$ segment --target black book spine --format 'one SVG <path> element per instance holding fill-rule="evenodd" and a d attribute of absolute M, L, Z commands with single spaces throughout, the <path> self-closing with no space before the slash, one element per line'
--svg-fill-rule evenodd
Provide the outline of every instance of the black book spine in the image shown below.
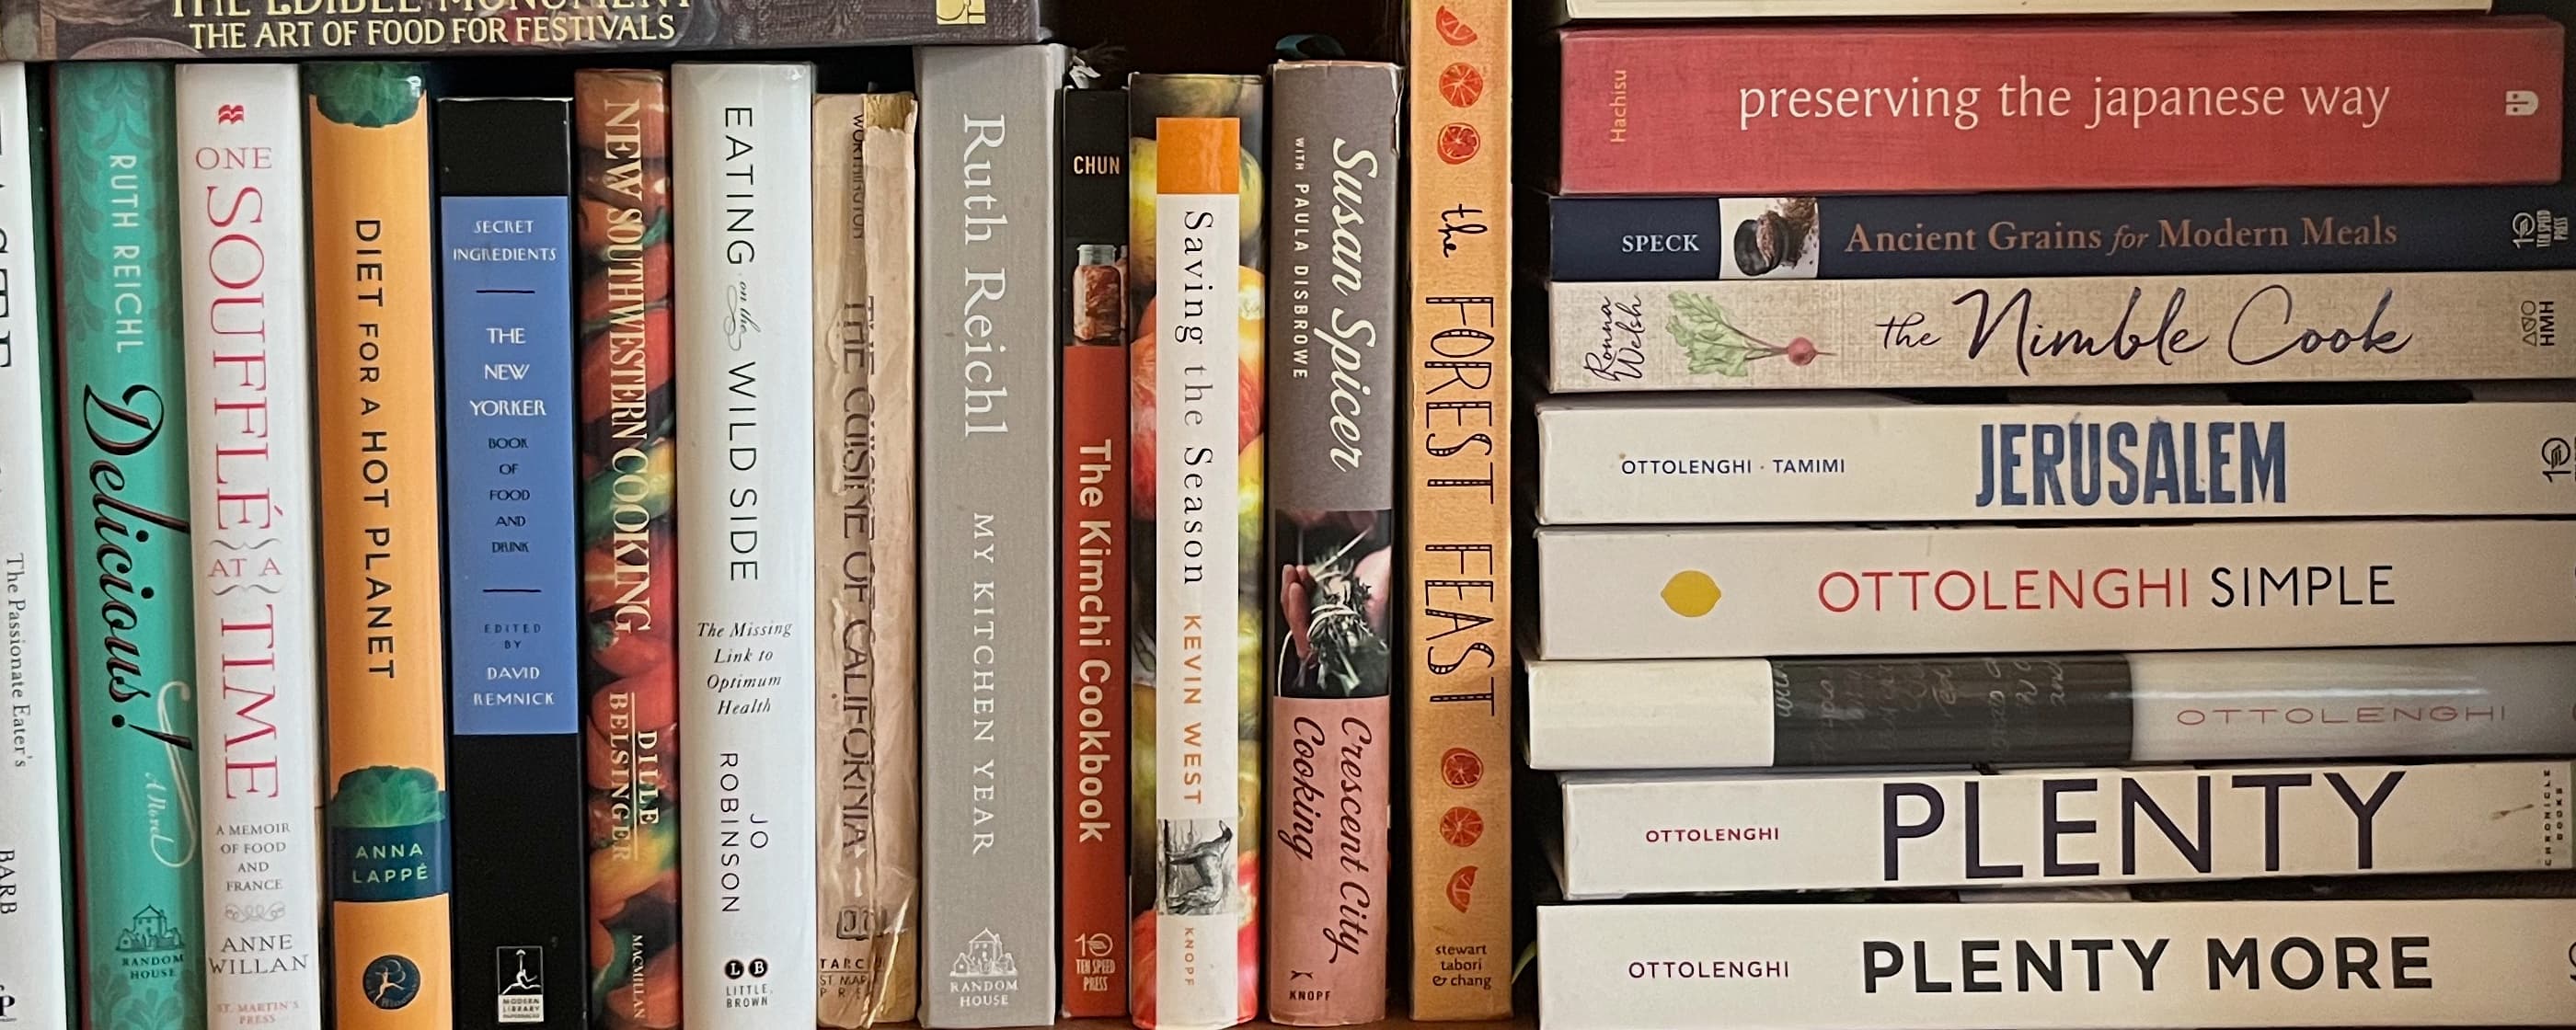
<path fill-rule="evenodd" d="M 2101 192 L 1816 197 L 1552 197 L 1549 203 L 1550 279 L 1565 282 L 1939 278 L 2562 269 L 2576 267 L 2576 240 L 2569 237 L 2576 187 Z"/>
<path fill-rule="evenodd" d="M 1810 767 L 1886 764 L 1980 764 L 2117 765 L 2132 758 L 2134 705 L 2131 669 L 2124 655 L 2107 653 L 1881 660 L 1851 658 L 1771 660 L 1775 767 Z"/>
<path fill-rule="evenodd" d="M 568 100 L 440 99 L 434 109 L 442 305 L 441 347 L 450 641 L 450 817 L 454 857 L 453 936 L 457 1023 L 464 1028 L 583 1030 L 587 1021 L 586 807 L 580 730 L 581 629 L 575 436 L 571 114 Z"/>

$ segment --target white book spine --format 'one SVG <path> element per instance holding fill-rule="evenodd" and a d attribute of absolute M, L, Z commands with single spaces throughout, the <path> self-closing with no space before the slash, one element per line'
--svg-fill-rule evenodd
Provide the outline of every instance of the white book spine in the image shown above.
<path fill-rule="evenodd" d="M 680 64 L 673 69 L 674 247 L 680 481 L 704 510 L 679 520 L 683 795 L 691 806 L 682 831 L 684 1021 L 701 1030 L 811 1030 L 815 1025 L 815 790 L 814 507 L 811 134 L 812 68 L 799 64 Z"/>
<path fill-rule="evenodd" d="M 1155 628 L 1155 839 L 1165 852 L 1214 845 L 1224 871 L 1233 871 L 1248 826 L 1241 811 L 1235 731 L 1241 711 L 1235 644 L 1239 607 L 1238 378 L 1238 280 L 1227 257 L 1240 236 L 1240 194 L 1230 186 L 1221 192 L 1157 191 L 1156 246 L 1163 259 L 1155 302 L 1168 326 L 1155 350 L 1156 409 Z M 1156 899 L 1155 1026 L 1228 1027 L 1251 1015 L 1239 1011 L 1238 949 L 1241 891 L 1219 889 L 1220 902 L 1184 912 L 1168 882 L 1178 874 L 1167 860 L 1155 865 L 1168 883 L 1150 885 Z"/>
<path fill-rule="evenodd" d="M 1945 521 L 2576 514 L 2576 469 L 2551 464 L 2544 444 L 2576 427 L 2576 401 L 2301 405 L 2093 405 L 1743 404 L 1738 397 L 1698 397 L 1628 405 L 1583 398 L 1540 405 L 1538 517 L 1545 524 Z"/>
<path fill-rule="evenodd" d="M 2202 1027 L 2394 1027 L 2565 1025 L 2576 1004 L 2568 951 L 2576 901 L 2513 898 L 2409 901 L 2038 902 L 1778 905 L 1548 905 L 1538 915 L 1540 1022 L 1543 1030 L 1711 1030 L 1760 1026 L 1769 1030 L 2155 1030 Z"/>
<path fill-rule="evenodd" d="M 1551 660 L 2075 649 L 2152 650 L 2567 642 L 2576 639 L 2576 535 L 2564 521 L 2212 522 L 2158 526 L 1829 528 L 1546 529 L 1539 532 L 1539 656 Z"/>
<path fill-rule="evenodd" d="M 0 1001 L 8 1018 L 32 1028 L 73 1026 L 67 929 L 70 894 L 65 865 L 63 710 L 65 681 L 59 676 L 62 633 L 54 553 L 47 530 L 55 517 L 47 457 L 52 441 L 45 421 L 54 373 L 51 330 L 40 267 L 49 240 L 39 231 L 38 211 L 47 200 L 36 177 L 39 164 L 28 65 L 0 62 L 0 647 L 0 710 L 7 712 L 7 752 L 0 771 L 0 873 L 13 891 L 0 909 Z"/>
<path fill-rule="evenodd" d="M 302 100 L 296 67 L 277 64 L 193 64 L 175 70 L 182 275 L 187 360 L 191 543 L 197 566 L 195 617 L 199 677 L 200 787 L 203 817 L 208 1028 L 321 1027 L 320 689 L 310 335 L 308 330 Z"/>
<path fill-rule="evenodd" d="M 2576 767 L 2559 761 L 2356 766 L 2029 770 L 1987 776 L 1973 773 L 1628 775 L 1575 773 L 1561 777 L 1563 887 L 1568 898 L 1783 890 L 2088 884 L 2297 876 L 2568 869 L 2568 793 Z"/>
<path fill-rule="evenodd" d="M 1527 760 L 1540 770 L 1628 770 L 1981 762 L 2070 764 L 2576 754 L 2576 711 L 2566 687 L 2576 681 L 2576 646 L 2504 646 L 1815 660 L 1705 659 L 1529 663 Z"/>

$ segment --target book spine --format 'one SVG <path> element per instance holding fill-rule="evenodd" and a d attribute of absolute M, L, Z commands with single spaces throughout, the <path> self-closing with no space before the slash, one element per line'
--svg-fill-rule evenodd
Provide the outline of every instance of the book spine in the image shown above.
<path fill-rule="evenodd" d="M 1562 780 L 1562 881 L 1567 898 L 1781 890 L 2089 884 L 2173 880 L 2564 869 L 2572 860 L 2557 840 L 2568 817 L 2567 786 L 2576 766 L 2562 761 L 2401 766 L 2247 766 L 2229 770 L 2079 770 L 1992 775 L 1944 774 L 1640 778 L 1568 774 Z"/>
<path fill-rule="evenodd" d="M 1073 1018 L 1117 1018 L 1128 1014 L 1130 955 L 1129 682 L 1129 438 L 1128 205 L 1128 103 L 1124 89 L 1068 89 L 1062 93 L 1063 159 L 1059 164 L 1062 321 L 1060 617 L 1061 762 L 1058 822 L 1063 862 L 1059 942 L 1063 996 L 1058 1014 Z"/>
<path fill-rule="evenodd" d="M 579 374 L 583 491 L 585 770 L 590 815 L 588 991 L 593 1024 L 599 1030 L 681 1026 L 679 729 L 676 492 L 677 450 L 672 311 L 668 84 L 663 71 L 583 70 L 575 74 L 574 133 L 581 194 L 577 206 L 581 266 Z"/>
<path fill-rule="evenodd" d="M 924 890 L 922 969 L 941 986 L 926 993 L 918 1018 L 928 1027 L 1036 1026 L 1050 1023 L 1057 1001 L 1055 829 L 1055 377 L 1058 342 L 1050 284 L 1056 272 L 1058 102 L 1068 57 L 1060 47 L 934 48 L 917 52 L 922 134 L 921 311 L 921 576 Z"/>
<path fill-rule="evenodd" d="M 2555 182 L 2560 170 L 2564 28 L 2546 18 L 2256 21 L 2223 24 L 1962 22 L 1947 25 L 1711 26 L 1679 31 L 1569 30 L 1561 34 L 1563 143 L 1558 182 L 1564 194 L 1639 193 L 1806 194 L 2244 186 L 2405 186 Z M 2250 132 L 2280 145 L 2251 151 L 2240 145 Z M 1768 72 L 1795 66 L 1795 82 Z M 1740 160 L 1706 160 L 1709 154 L 1752 155 Z"/>
<path fill-rule="evenodd" d="M 815 710 L 814 542 L 813 279 L 811 166 L 813 71 L 802 64 L 680 64 L 672 72 L 677 293 L 678 405 L 690 436 L 711 444 L 679 452 L 678 480 L 722 501 L 709 517 L 680 523 L 680 605 L 689 617 L 680 645 L 683 790 L 703 814 L 683 827 L 682 868 L 705 871 L 697 887 L 681 892 L 687 1024 L 713 1030 L 806 1030 L 817 1025 L 813 991 L 816 827 Z"/>
<path fill-rule="evenodd" d="M 1514 956 L 1511 802 L 1513 656 L 1512 545 L 1522 532 L 1512 517 L 1512 280 L 1511 167 L 1512 0 L 1410 4 L 1407 242 L 1408 393 L 1402 582 L 1395 595 L 1407 599 L 1403 653 L 1414 657 L 1405 671 L 1411 939 L 1410 1015 L 1417 1020 L 1493 1020 L 1511 1016 Z"/>
<path fill-rule="evenodd" d="M 171 70 L 165 65 L 118 62 L 57 71 L 60 311 L 66 340 L 61 388 L 67 401 L 66 468 L 80 470 L 66 496 L 69 553 L 86 554 L 96 575 L 68 574 L 68 597 L 77 614 L 72 633 L 82 894 L 88 1022 L 101 1028 L 203 1027 L 205 1014 L 196 739 L 197 695 L 193 625 L 194 570 L 189 545 L 185 348 L 181 336 Z"/>
<path fill-rule="evenodd" d="M 0 917 L 0 982 L 15 1017 L 37 1027 L 74 1025 L 76 976 L 71 861 L 65 676 L 56 497 L 57 447 L 53 375 L 62 357 L 49 306 L 45 125 L 39 77 L 24 64 L 0 63 L 0 636 L 11 650 L 11 660 L 0 666 L 0 691 L 8 702 L 11 732 L 6 762 L 0 762 L 0 795 L 14 800 L 0 811 L 0 844 L 16 893 Z"/>
<path fill-rule="evenodd" d="M 356 58 L 583 53 L 596 54 L 914 44 L 1031 42 L 1047 37 L 1055 0 L 769 0 L 748 6 L 677 2 L 567 6 L 491 3 L 453 9 L 412 3 L 181 4 L 105 12 L 65 0 L 13 0 L 6 14 L 5 60 L 89 60 L 138 53 L 138 48 L 225 59 L 299 57 Z"/>
<path fill-rule="evenodd" d="M 818 680 L 816 738 L 818 759 L 817 1002 L 822 1026 L 848 1028 L 910 1020 L 917 1003 L 915 901 L 919 868 L 914 597 L 918 586 L 913 535 L 915 380 L 912 260 L 914 99 L 901 93 L 818 97 L 814 107 L 815 378 L 817 481 Z"/>
<path fill-rule="evenodd" d="M 181 263 L 189 400 L 192 548 L 200 575 L 194 596 L 199 681 L 216 687 L 199 694 L 201 796 L 203 805 L 208 1022 L 213 1030 L 321 1023 L 320 669 L 312 430 L 312 340 L 308 331 L 301 91 L 296 68 L 286 65 L 189 65 L 174 73 Z"/>
<path fill-rule="evenodd" d="M 2153 526 L 1740 529 L 1541 530 L 1538 534 L 1539 656 L 1556 660 L 2070 649 L 2195 649 L 2565 642 L 2576 639 L 2576 537 L 2551 521 L 2242 522 Z"/>
<path fill-rule="evenodd" d="M 1273 429 L 1267 515 L 1278 594 L 1270 607 L 1265 656 L 1271 707 L 1270 818 L 1279 845 L 1271 885 L 1269 1016 L 1287 1025 L 1335 1026 L 1379 1022 L 1386 1012 L 1393 729 L 1395 447 L 1398 362 L 1392 337 L 1399 330 L 1396 240 L 1402 73 L 1394 64 L 1294 61 L 1274 66 L 1271 272 L 1268 357 Z M 1443 823 L 1456 840 L 1482 831 Z"/>
<path fill-rule="evenodd" d="M 586 1025 L 587 961 L 573 962 L 587 944 L 587 833 L 577 684 L 581 651 L 575 454 L 570 102 L 562 100 L 441 99 L 434 105 L 440 226 L 448 587 L 457 612 L 449 639 L 455 919 L 453 946 L 457 1007 L 470 1021 L 579 1030 Z"/>
<path fill-rule="evenodd" d="M 444 1030 L 454 1022 L 450 919 L 452 871 L 448 815 L 442 551 L 430 114 L 421 65 L 335 62 L 305 67 L 315 329 L 325 702 L 334 1023 L 345 1030 Z"/>
<path fill-rule="evenodd" d="M 2576 647 L 2460 647 L 2314 651 L 2033 654 L 1855 659 L 1737 659 L 1532 663 L 1529 668 L 1528 757 L 1536 770 L 1572 770 L 1990 764 L 2073 766 L 2155 762 L 2553 754 L 2576 750 L 2576 710 L 2563 703 L 2557 686 L 2576 674 Z"/>
<path fill-rule="evenodd" d="M 1557 282 L 1919 278 L 2509 270 L 2576 268 L 2576 246 L 2568 227 L 2576 191 L 2565 187 L 2494 187 L 2474 189 L 2349 189 L 1775 197 L 1550 197 L 1549 278 Z"/>
<path fill-rule="evenodd" d="M 1252 76 L 1134 75 L 1129 81 L 1131 153 L 1152 156 L 1153 189 L 1131 188 L 1132 424 L 1133 487 L 1130 498 L 1133 667 L 1139 686 L 1132 762 L 1138 780 L 1131 818 L 1147 844 L 1133 853 L 1140 911 L 1132 931 L 1131 1019 L 1139 1026 L 1197 1030 L 1242 1024 L 1259 1012 L 1262 777 L 1262 523 L 1265 310 L 1258 298 L 1267 255 L 1261 194 L 1264 83 Z"/>
<path fill-rule="evenodd" d="M 2547 448 L 2535 446 L 2576 425 L 2576 403 L 2496 402 L 2364 405 L 1863 405 L 1808 407 L 1687 404 L 1653 407 L 1542 403 L 1537 414 L 1540 459 L 1537 516 L 1542 524 L 1836 522 L 2576 514 L 2576 470 L 2550 466 Z"/>
<path fill-rule="evenodd" d="M 2557 378 L 2576 376 L 2576 347 L 2561 345 L 2560 305 L 2576 305 L 2576 271 L 2531 272 L 1892 280 L 1859 282 L 1551 284 L 1551 387 L 1552 391 L 2066 385 Z"/>
<path fill-rule="evenodd" d="M 1697 1030 L 1750 1023 L 1796 1030 L 1903 1027 L 1954 1030 L 2005 1025 L 2050 1030 L 2326 1025 L 2499 1026 L 2559 1024 L 2576 1000 L 2576 981 L 2567 977 L 2565 927 L 2576 918 L 2576 900 L 2497 898 L 2418 901 L 2014 902 L 1973 903 L 1550 905 L 1538 909 L 1539 948 L 1553 958 L 1538 967 L 1540 1003 L 1555 1030 Z"/>

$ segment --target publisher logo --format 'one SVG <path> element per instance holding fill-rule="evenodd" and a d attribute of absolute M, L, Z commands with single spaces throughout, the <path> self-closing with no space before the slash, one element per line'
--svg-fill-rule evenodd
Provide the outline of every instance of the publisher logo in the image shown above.
<path fill-rule="evenodd" d="M 2505 95 L 2505 114 L 2512 117 L 2524 117 L 2536 114 L 2540 107 L 2540 100 L 2537 92 L 2526 90 L 2508 90 Z"/>
<path fill-rule="evenodd" d="M 2542 443 L 2539 456 L 2543 466 L 2542 473 L 2545 480 L 2552 482 L 2565 481 L 2576 475 L 2576 469 L 2571 469 L 2571 451 L 2576 449 L 2576 441 L 2567 436 L 2546 438 Z"/>
<path fill-rule="evenodd" d="M 2570 216 L 2543 208 L 2514 214 L 2511 223 L 2513 244 L 2516 248 L 2545 249 L 2566 244 L 2570 241 Z"/>
<path fill-rule="evenodd" d="M 2556 344 L 2556 316 L 2554 300 L 2526 300 L 2521 303 L 2519 312 L 2522 341 L 2527 345 L 2538 347 L 2550 347 Z"/>
<path fill-rule="evenodd" d="M 421 988 L 421 975 L 417 966 L 404 955 L 388 954 L 374 959 L 365 968 L 362 975 L 362 991 L 367 1000 L 380 1009 L 397 1010 L 405 1007 L 416 997 Z"/>
<path fill-rule="evenodd" d="M 0 1024 L 13 1024 L 18 1021 L 13 1011 L 19 1001 L 9 991 L 5 984 L 0 984 Z"/>
<path fill-rule="evenodd" d="M 217 107 L 215 117 L 218 124 L 230 125 L 243 124 L 246 114 L 244 106 L 239 104 L 222 104 Z"/>
<path fill-rule="evenodd" d="M 544 988 L 544 949 L 537 946 L 508 946 L 495 949 L 495 974 L 497 1010 L 496 1019 L 499 1024 L 540 1024 L 545 1021 Z"/>
<path fill-rule="evenodd" d="M 140 955 L 178 951 L 184 947 L 184 935 L 160 908 L 147 905 L 131 918 L 128 926 L 118 931 L 115 951 L 131 955 Z"/>
<path fill-rule="evenodd" d="M 936 22 L 941 25 L 983 25 L 987 21 L 986 0 L 935 0 L 936 6 L 935 10 Z"/>
<path fill-rule="evenodd" d="M 998 934 L 987 927 L 969 940 L 966 948 L 956 956 L 949 975 L 951 979 L 1011 978 L 1018 976 L 1014 954 L 1004 950 Z"/>

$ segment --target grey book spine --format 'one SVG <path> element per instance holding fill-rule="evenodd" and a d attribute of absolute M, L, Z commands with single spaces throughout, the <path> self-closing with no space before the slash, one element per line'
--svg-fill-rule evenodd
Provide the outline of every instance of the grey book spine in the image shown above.
<path fill-rule="evenodd" d="M 922 1024 L 933 1028 L 1047 1025 L 1055 1008 L 1054 891 L 1055 430 L 1058 94 L 1068 67 L 1063 47 L 1034 45 L 996 48 L 928 48 L 919 52 L 920 119 L 921 505 L 924 890 Z"/>

